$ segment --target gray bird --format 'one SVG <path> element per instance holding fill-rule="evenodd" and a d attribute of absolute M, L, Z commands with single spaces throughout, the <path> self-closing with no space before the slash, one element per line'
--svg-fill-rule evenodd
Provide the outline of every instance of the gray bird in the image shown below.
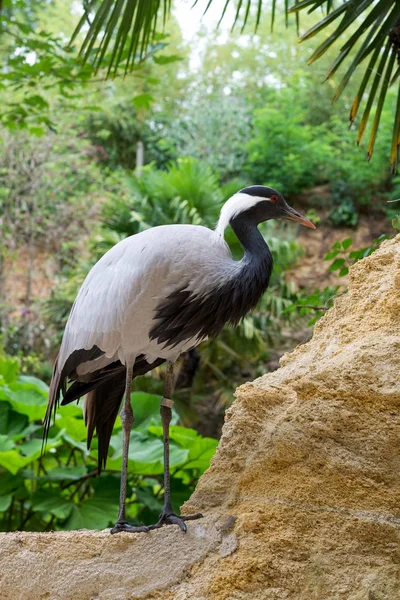
<path fill-rule="evenodd" d="M 185 521 L 200 518 L 201 514 L 178 516 L 172 511 L 169 474 L 169 427 L 171 416 L 174 363 L 181 354 L 193 348 L 209 337 L 218 336 L 225 324 L 236 325 L 256 305 L 268 286 L 273 264 L 272 255 L 257 226 L 267 220 L 284 218 L 315 229 L 313 224 L 289 206 L 279 191 L 263 186 L 250 186 L 239 191 L 223 205 L 215 231 L 202 226 L 186 225 L 158 226 L 127 238 L 115 245 L 96 263 L 87 276 L 74 302 L 65 330 L 50 386 L 48 406 L 44 424 L 47 437 L 52 415 L 56 413 L 62 391 L 62 406 L 85 395 L 83 408 L 89 449 L 95 429 L 98 437 L 98 472 L 105 466 L 111 434 L 122 402 L 123 450 L 119 514 L 111 533 L 149 531 L 165 524 L 176 524 L 186 532 Z M 129 440 L 134 418 L 130 400 L 132 379 L 167 361 L 164 396 L 160 408 L 164 440 L 164 505 L 158 522 L 153 525 L 136 527 L 127 523 L 125 510 Z M 244 248 L 243 259 L 235 261 L 224 239 L 224 231 L 229 223 Z"/>

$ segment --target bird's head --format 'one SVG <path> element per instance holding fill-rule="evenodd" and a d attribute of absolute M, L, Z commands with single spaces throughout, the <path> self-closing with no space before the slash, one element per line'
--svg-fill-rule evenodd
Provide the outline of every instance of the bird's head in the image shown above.
<path fill-rule="evenodd" d="M 272 219 L 284 219 L 297 222 L 309 228 L 315 229 L 314 225 L 302 215 L 290 207 L 280 192 L 272 188 L 264 186 L 255 185 L 244 188 L 238 192 L 227 201 L 222 208 L 217 227 L 217 231 L 222 235 L 224 230 L 227 225 L 236 219 L 241 218 L 245 218 L 257 224 Z"/>

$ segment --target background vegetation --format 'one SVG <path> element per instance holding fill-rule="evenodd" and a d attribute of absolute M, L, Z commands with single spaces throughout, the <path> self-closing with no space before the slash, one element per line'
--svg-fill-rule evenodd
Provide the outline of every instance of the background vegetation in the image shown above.
<path fill-rule="evenodd" d="M 222 202 L 243 186 L 256 183 L 272 185 L 282 191 L 290 203 L 316 221 L 320 232 L 303 234 L 292 224 L 266 223 L 262 230 L 275 257 L 275 266 L 270 288 L 255 312 L 235 330 L 226 329 L 217 340 L 208 341 L 182 358 L 177 383 L 171 458 L 173 502 L 177 508 L 188 497 L 215 450 L 225 408 L 232 402 L 235 386 L 275 368 L 282 352 L 309 338 L 313 324 L 331 304 L 336 294 L 346 292 L 348 266 L 376 249 L 384 237 L 394 235 L 399 224 L 397 205 L 386 202 L 400 197 L 400 179 L 388 169 L 396 96 L 390 87 L 380 120 L 380 132 L 370 164 L 366 160 L 366 148 L 353 146 L 357 119 L 349 130 L 342 116 L 350 107 L 363 75 L 356 73 L 336 104 L 332 106 L 332 91 L 337 82 L 320 84 L 335 53 L 327 52 L 311 70 L 306 64 L 312 50 L 297 44 L 297 31 L 277 18 L 271 35 L 269 18 L 260 22 L 257 34 L 233 32 L 204 25 L 190 32 L 176 10 L 126 78 L 103 79 L 112 57 L 107 54 L 97 75 L 90 61 L 84 66 L 76 62 L 77 48 L 85 38 L 82 32 L 68 50 L 66 45 L 80 17 L 75 2 L 11 0 L 2 4 L 0 48 L 0 103 L 0 528 L 4 530 L 27 529 L 104 528 L 114 521 L 117 513 L 122 426 L 117 420 L 106 471 L 96 479 L 96 445 L 87 452 L 81 407 L 69 406 L 59 410 L 44 457 L 40 462 L 41 428 L 52 365 L 71 305 L 88 270 L 105 251 L 121 239 L 149 227 L 169 223 L 193 223 L 214 227 Z M 130 453 L 129 517 L 132 522 L 154 522 L 162 504 L 162 448 L 159 408 L 164 376 L 162 367 L 136 381 L 132 400 L 136 418 Z M 236 259 L 242 250 L 230 229 L 226 237 Z M 144 166 L 136 164 L 139 144 L 144 146 Z M 310 28 L 313 17 L 304 14 L 300 27 Z"/>

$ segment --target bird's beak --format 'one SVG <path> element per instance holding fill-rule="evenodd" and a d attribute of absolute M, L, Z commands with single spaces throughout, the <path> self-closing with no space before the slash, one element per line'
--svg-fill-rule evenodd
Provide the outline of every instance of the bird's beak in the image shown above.
<path fill-rule="evenodd" d="M 316 229 L 315 225 L 314 224 L 292 208 L 288 206 L 284 214 L 284 218 L 288 220 L 297 222 L 303 225 L 312 229 Z"/>

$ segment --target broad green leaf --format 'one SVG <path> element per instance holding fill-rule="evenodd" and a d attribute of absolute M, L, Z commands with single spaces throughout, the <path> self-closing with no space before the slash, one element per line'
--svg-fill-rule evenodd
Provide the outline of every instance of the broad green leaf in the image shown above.
<path fill-rule="evenodd" d="M 66 434 L 72 438 L 77 441 L 82 441 L 86 439 L 87 433 L 86 427 L 84 423 L 83 419 L 79 419 L 72 416 L 59 416 L 56 420 L 56 426 L 60 429 L 65 430 Z"/>
<path fill-rule="evenodd" d="M 42 426 L 43 425 L 32 422 L 27 425 L 27 427 L 20 432 L 11 436 L 14 441 L 18 441 L 29 437 L 34 433 L 39 432 L 39 436 L 42 431 Z M 23 416 L 25 415 L 20 415 Z"/>
<path fill-rule="evenodd" d="M 46 133 L 45 129 L 41 127 L 29 127 L 29 133 L 38 137 L 40 137 Z"/>
<path fill-rule="evenodd" d="M 65 432 L 66 431 L 62 430 L 61 429 L 60 434 L 65 441 L 71 446 L 76 448 L 83 452 L 84 454 L 88 454 L 87 446 L 85 442 L 80 442 L 76 440 Z"/>
<path fill-rule="evenodd" d="M 24 458 L 15 450 L 10 450 L 8 451 L 0 452 L 0 465 L 9 471 L 10 473 L 15 474 L 20 470 L 26 466 L 32 460 L 29 458 Z"/>
<path fill-rule="evenodd" d="M 15 444 L 12 439 L 10 439 L 7 435 L 1 434 L 0 437 L 0 453 L 5 452 L 14 448 Z"/>
<path fill-rule="evenodd" d="M 69 519 L 65 527 L 67 529 L 103 529 L 116 522 L 118 511 L 120 481 L 118 477 L 107 475 L 101 477 L 93 482 L 93 486 L 95 489 L 95 493 L 93 497 L 84 501 L 78 505 L 74 505 Z"/>
<path fill-rule="evenodd" d="M 70 515 L 74 504 L 64 496 L 61 495 L 60 491 L 52 488 L 41 488 L 34 493 L 32 497 L 32 508 L 36 511 L 43 513 L 49 513 L 60 519 L 65 519 Z"/>
<path fill-rule="evenodd" d="M 341 243 L 343 249 L 346 250 L 352 245 L 352 238 L 348 238 L 344 240 Z"/>
<path fill-rule="evenodd" d="M 340 252 L 340 250 L 330 251 L 324 258 L 324 261 L 331 260 L 331 259 L 336 257 Z"/>
<path fill-rule="evenodd" d="M 39 457 L 41 453 L 42 447 L 42 439 L 37 438 L 33 438 L 28 440 L 19 446 L 18 447 L 21 453 L 32 460 Z M 51 448 L 57 447 L 61 442 L 61 435 L 59 434 L 53 438 L 49 438 L 46 443 L 46 452 Z"/>
<path fill-rule="evenodd" d="M 334 271 L 339 269 L 342 268 L 345 263 L 345 259 L 343 258 L 339 258 L 341 259 L 337 259 L 330 265 L 329 270 L 330 271 Z"/>
<path fill-rule="evenodd" d="M 176 512 L 179 511 L 180 507 L 188 500 L 192 492 L 192 488 L 185 484 L 181 479 L 175 478 L 171 478 L 171 497 L 173 508 Z"/>
<path fill-rule="evenodd" d="M 80 505 L 72 504 L 70 516 L 67 522 L 62 529 L 71 530 L 87 529 L 98 530 L 105 529 L 117 520 L 118 510 L 118 504 L 109 505 L 104 504 L 102 500 L 95 497 Z"/>
<path fill-rule="evenodd" d="M 134 426 L 134 430 L 142 431 L 147 430 L 147 427 L 152 424 L 159 425 L 161 421 L 160 412 L 160 405 L 163 397 L 157 395 L 141 392 L 135 392 L 131 394 L 131 402 L 135 418 Z M 175 424 L 179 418 L 175 409 L 172 409 L 172 419 L 171 424 Z"/>
<path fill-rule="evenodd" d="M 392 220 L 392 225 L 394 229 L 400 230 L 400 215 L 396 215 Z"/>
<path fill-rule="evenodd" d="M 6 472 L 0 474 L 0 493 L 2 494 L 15 493 L 19 488 L 24 487 L 24 479 L 20 475 L 16 475 Z"/>
<path fill-rule="evenodd" d="M 82 417 L 83 414 L 82 409 L 79 405 L 73 404 L 72 403 L 65 406 L 60 406 L 57 412 L 62 417 Z"/>
<path fill-rule="evenodd" d="M 29 96 L 25 96 L 23 99 L 23 103 L 28 105 L 34 107 L 39 110 L 44 110 L 48 108 L 49 106 L 48 102 L 41 96 L 37 94 L 36 94 Z"/>
<path fill-rule="evenodd" d="M 149 510 L 157 512 L 161 512 L 163 503 L 160 499 L 155 497 L 150 487 L 145 487 L 143 488 L 138 488 L 135 492 L 136 497 L 138 501 L 144 504 Z"/>
<path fill-rule="evenodd" d="M 28 425 L 29 421 L 26 415 L 23 415 L 13 410 L 8 402 L 0 402 L 0 434 L 7 434 L 10 438 L 22 432 Z"/>
<path fill-rule="evenodd" d="M 192 429 L 175 425 L 170 427 L 169 434 L 171 440 L 186 448 L 190 448 L 190 446 L 194 439 L 198 436 L 198 432 Z M 163 430 L 161 426 L 150 426 L 148 429 L 149 432 L 158 437 L 163 438 Z"/>
<path fill-rule="evenodd" d="M 0 355 L 0 376 L 2 376 L 5 382 L 8 383 L 15 381 L 17 379 L 19 371 L 19 360 L 15 357 L 5 357 Z"/>
<path fill-rule="evenodd" d="M 38 378 L 31 376 L 21 375 L 18 379 L 17 385 L 17 389 L 35 389 L 40 392 L 47 398 L 49 389 L 49 386 L 43 381 Z"/>
<path fill-rule="evenodd" d="M 151 475 L 163 473 L 163 465 L 164 447 L 162 439 L 136 437 L 132 435 L 129 448 L 129 471 L 138 474 L 147 474 Z M 115 468 L 119 470 L 121 466 L 120 459 L 122 455 L 122 432 L 118 432 L 118 434 L 114 435 L 112 441 L 112 447 L 116 450 L 107 464 L 108 468 Z M 170 445 L 170 466 L 175 467 L 184 463 L 188 458 L 188 450 L 181 448 L 172 442 Z"/>
<path fill-rule="evenodd" d="M 210 438 L 196 438 L 194 441 L 189 450 L 189 458 L 185 468 L 198 469 L 205 471 L 209 466 L 210 460 L 214 455 L 218 444 L 217 440 Z"/>
<path fill-rule="evenodd" d="M 15 411 L 28 416 L 31 421 L 42 420 L 45 414 L 47 405 L 48 386 L 45 383 L 34 377 L 21 376 L 16 383 L 14 382 L 9 385 L 10 389 L 13 393 L 9 401 Z"/>
<path fill-rule="evenodd" d="M 362 249 L 353 251 L 349 253 L 349 258 L 355 261 L 359 260 L 364 257 L 365 252 L 365 248 Z"/>
<path fill-rule="evenodd" d="M 83 466 L 70 467 L 64 466 L 66 467 L 58 467 L 50 469 L 44 479 L 51 481 L 64 481 L 62 480 L 72 481 L 81 479 L 87 472 L 86 468 Z"/>
<path fill-rule="evenodd" d="M 12 500 L 12 494 L 7 494 L 3 495 L 0 495 L 0 512 L 2 512 L 6 511 L 10 507 Z"/>
<path fill-rule="evenodd" d="M 154 439 L 149 441 L 142 443 L 138 448 L 130 447 L 129 453 L 129 457 L 134 472 L 138 474 L 157 474 L 163 472 L 163 458 L 164 448 L 162 440 Z M 173 467 L 183 464 L 188 458 L 188 452 L 186 449 L 182 449 L 170 443 L 170 466 Z"/>

